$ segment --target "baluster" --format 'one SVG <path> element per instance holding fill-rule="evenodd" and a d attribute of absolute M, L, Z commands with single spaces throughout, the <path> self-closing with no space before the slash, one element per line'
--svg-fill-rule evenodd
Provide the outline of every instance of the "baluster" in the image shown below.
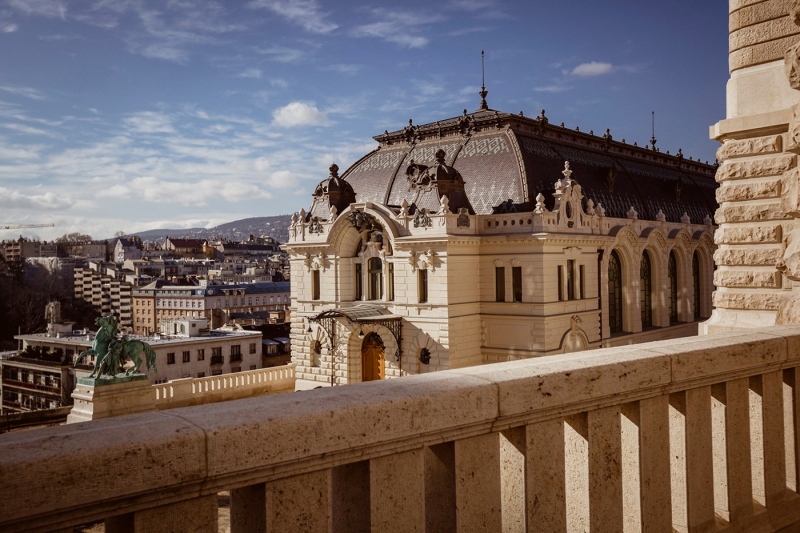
<path fill-rule="evenodd" d="M 672 526 L 671 484 L 670 465 L 670 409 L 668 396 L 660 396 L 641 400 L 639 408 L 639 445 L 642 533 L 670 531 Z"/>
<path fill-rule="evenodd" d="M 686 462 L 687 516 L 689 532 L 698 532 L 713 531 L 715 524 L 712 435 L 711 410 L 711 390 L 709 386 L 686 390 L 686 414 L 685 418 L 686 428 Z"/>
<path fill-rule="evenodd" d="M 268 532 L 301 531 L 310 533 L 319 532 L 328 532 L 331 528 L 331 469 L 326 469 L 266 483 L 266 520 Z"/>
<path fill-rule="evenodd" d="M 764 472 L 766 505 L 769 509 L 786 497 L 786 459 L 784 445 L 783 377 L 781 370 L 762 375 L 762 402 L 764 457 Z"/>
<path fill-rule="evenodd" d="M 425 515 L 424 511 L 425 499 L 424 472 L 424 449 L 417 449 L 372 459 L 369 464 L 370 501 L 370 518 L 372 531 L 387 532 L 425 532 Z"/>
<path fill-rule="evenodd" d="M 622 453 L 620 408 L 615 406 L 588 412 L 589 467 L 589 496 L 590 528 L 596 531 L 623 531 Z"/>
<path fill-rule="evenodd" d="M 565 447 L 565 432 L 563 419 L 556 419 L 531 424 L 526 427 L 526 481 L 527 503 L 527 522 L 542 531 L 555 532 L 567 531 L 566 478 Z"/>
<path fill-rule="evenodd" d="M 449 442 L 425 448 L 425 500 L 426 532 L 452 531 L 456 529 L 455 471 L 454 443 Z"/>
<path fill-rule="evenodd" d="M 753 515 L 753 490 L 752 481 L 749 392 L 749 381 L 747 377 L 725 383 L 725 423 L 727 488 L 729 519 L 734 526 L 747 520 Z"/>
<path fill-rule="evenodd" d="M 370 498 L 370 473 L 369 461 L 362 461 L 344 465 L 332 469 L 332 517 L 333 533 L 370 533 L 370 507 L 367 503 Z"/>
<path fill-rule="evenodd" d="M 230 521 L 231 533 L 238 533 L 261 532 L 266 531 L 266 487 L 264 483 L 258 484 L 231 490 L 230 493 Z"/>
<path fill-rule="evenodd" d="M 501 512 L 502 506 L 501 480 L 498 433 L 491 433 L 455 441 L 455 472 L 457 527 L 458 533 L 496 531 L 502 531 L 502 524 Z"/>

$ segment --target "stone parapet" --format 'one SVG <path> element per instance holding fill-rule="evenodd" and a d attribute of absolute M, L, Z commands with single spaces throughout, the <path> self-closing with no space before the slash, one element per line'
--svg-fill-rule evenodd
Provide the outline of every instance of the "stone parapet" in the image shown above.
<path fill-rule="evenodd" d="M 701 530 L 723 518 L 734 531 L 779 531 L 800 524 L 797 461 L 800 444 L 793 420 L 800 407 L 800 326 L 784 326 L 754 332 L 691 338 L 474 367 L 389 381 L 358 384 L 342 389 L 325 389 L 133 415 L 0 436 L 0 530 L 52 531 L 99 519 L 115 530 L 154 531 L 160 528 L 212 532 L 216 527 L 215 493 L 228 489 L 237 505 L 235 533 L 257 524 L 285 531 L 351 531 L 371 528 L 379 531 L 448 530 L 528 530 L 547 524 L 547 531 L 571 531 L 577 526 L 595 531 L 623 531 L 630 519 L 643 530 Z"/>
<path fill-rule="evenodd" d="M 130 378 L 98 379 L 80 378 L 73 394 L 74 406 L 67 419 L 68 424 L 134 413 L 204 404 L 293 391 L 295 387 L 294 364 L 266 368 L 208 377 L 173 380 L 166 383 L 150 385 L 146 375 L 135 375 Z"/>

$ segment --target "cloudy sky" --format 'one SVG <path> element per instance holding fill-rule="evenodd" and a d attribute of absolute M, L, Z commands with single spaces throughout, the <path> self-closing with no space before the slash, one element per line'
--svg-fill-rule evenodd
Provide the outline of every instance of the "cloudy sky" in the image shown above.
<path fill-rule="evenodd" d="M 708 126 L 724 117 L 724 92 L 727 79 L 727 1 L 683 0 L 664 2 L 625 0 L 407 0 L 403 2 L 339 0 L 0 0 L 0 224 L 55 223 L 55 229 L 0 231 L 0 240 L 23 233 L 49 239 L 75 230 L 104 239 L 119 230 L 131 232 L 162 227 L 210 226 L 244 217 L 286 214 L 310 205 L 310 193 L 334 161 L 344 169 L 375 146 L 373 135 L 402 128 L 410 118 L 419 124 L 460 115 L 462 109 L 476 110 L 479 102 L 481 48 L 486 50 L 486 76 L 490 108 L 535 116 L 543 107 L 551 121 L 600 133 L 609 127 L 615 138 L 645 144 L 650 137 L 651 111 L 655 111 L 658 147 L 713 162 L 716 145 L 708 139 Z"/>

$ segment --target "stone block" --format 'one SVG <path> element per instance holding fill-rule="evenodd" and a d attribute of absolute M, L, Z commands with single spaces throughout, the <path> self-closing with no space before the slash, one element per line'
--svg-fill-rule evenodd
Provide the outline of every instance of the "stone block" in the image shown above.
<path fill-rule="evenodd" d="M 718 270 L 714 272 L 714 284 L 718 287 L 760 288 L 780 288 L 782 277 L 778 271 L 769 272 L 746 270 Z"/>
<path fill-rule="evenodd" d="M 781 225 L 765 225 L 750 227 L 723 226 L 716 230 L 714 236 L 715 244 L 760 244 L 781 243 L 782 231 Z"/>
<path fill-rule="evenodd" d="M 796 27 L 788 16 L 783 16 L 779 18 L 764 21 L 737 29 L 729 34 L 729 51 L 733 51 L 772 40 L 790 36 L 800 33 L 800 29 Z"/>
<path fill-rule="evenodd" d="M 727 182 L 717 189 L 716 194 L 716 198 L 719 203 L 728 202 L 780 197 L 782 188 L 782 180 L 778 179 L 772 179 L 774 180 L 749 183 L 743 183 Z"/>
<path fill-rule="evenodd" d="M 497 395 L 481 379 L 449 374 L 433 374 L 363 384 L 357 387 L 337 387 L 315 390 L 313 402 L 307 394 L 277 395 L 266 398 L 254 398 L 184 409 L 181 413 L 182 418 L 215 436 L 208 441 L 208 470 L 214 475 L 228 471 L 232 463 L 242 471 L 262 465 L 307 458 L 309 443 L 314 443 L 314 454 L 319 456 L 337 452 L 346 453 L 351 450 L 411 434 L 439 433 L 449 428 L 493 418 L 497 415 Z M 282 435 L 282 447 L 242 446 L 242 442 L 267 442 L 276 435 Z M 270 413 L 266 420 L 263 409 L 268 402 Z"/>
<path fill-rule="evenodd" d="M 3 487 L 7 494 L 24 495 L 24 499 L 6 498 L 0 500 L 0 516 L 7 520 L 30 515 L 33 508 L 42 514 L 64 509 L 64 494 L 69 491 L 70 505 L 76 508 L 94 506 L 100 493 L 107 500 L 158 491 L 167 486 L 199 482 L 205 478 L 205 448 L 206 436 L 200 428 L 167 412 L 150 412 L 120 417 L 113 417 L 80 424 L 9 433 L 2 436 L 4 450 L 0 457 L 0 472 L 14 472 L 14 475 L 3 475 Z M 109 435 L 113 435 L 114 442 L 125 443 L 121 446 L 109 446 Z M 43 485 L 39 480 L 54 480 Z M 30 490 L 31 486 L 41 487 L 35 491 Z M 119 460 L 124 453 L 125 461 Z"/>
<path fill-rule="evenodd" d="M 720 308 L 731 309 L 754 310 L 766 310 L 777 311 L 786 296 L 778 293 L 766 293 L 760 294 L 737 292 L 729 292 L 719 288 L 714 294 L 714 306 Z"/>
<path fill-rule="evenodd" d="M 743 222 L 753 222 L 767 220 L 778 220 L 787 218 L 785 214 L 781 211 L 781 202 L 764 202 L 766 203 L 742 205 L 729 205 L 718 208 L 714 216 L 715 222 L 721 224 Z"/>
<path fill-rule="evenodd" d="M 671 358 L 672 381 L 677 383 L 691 380 L 703 375 L 716 375 L 763 367 L 768 364 L 778 363 L 787 359 L 787 344 L 785 339 L 768 334 L 756 332 L 704 337 L 702 341 L 678 340 L 669 345 L 662 344 L 652 347 L 651 351 Z"/>
<path fill-rule="evenodd" d="M 768 157 L 756 159 L 740 160 L 729 160 L 722 164 L 717 171 L 716 176 L 716 181 L 722 183 L 726 181 L 749 178 L 768 176 L 777 176 L 782 175 L 796 166 L 796 156 L 787 154 L 785 154 L 775 157 Z"/>
<path fill-rule="evenodd" d="M 788 48 L 796 43 L 797 39 L 797 34 L 791 36 L 785 37 L 771 41 L 763 42 L 731 52 L 729 56 L 729 70 L 732 72 L 746 67 L 783 59 L 785 52 Z"/>
<path fill-rule="evenodd" d="M 499 389 L 500 415 L 505 416 L 517 416 L 562 404 L 600 398 L 607 394 L 623 394 L 627 391 L 666 385 L 670 382 L 670 361 L 666 358 L 651 355 L 643 348 L 608 348 L 575 354 L 547 356 L 524 361 L 517 361 L 455 371 L 484 379 L 495 383 Z"/>
<path fill-rule="evenodd" d="M 784 17 L 788 19 L 788 15 L 791 3 L 791 0 L 773 0 L 744 6 L 729 14 L 729 31 L 733 33 L 744 27 L 779 18 Z"/>

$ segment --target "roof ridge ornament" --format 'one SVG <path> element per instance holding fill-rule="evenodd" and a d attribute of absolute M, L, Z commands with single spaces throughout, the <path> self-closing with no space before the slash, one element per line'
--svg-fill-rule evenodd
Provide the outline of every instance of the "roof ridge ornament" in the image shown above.
<path fill-rule="evenodd" d="M 481 103 L 478 111 L 488 110 L 489 108 L 486 99 L 488 92 L 485 86 L 485 75 L 484 56 L 484 52 L 482 49 L 481 53 L 482 69 L 482 84 L 481 91 L 478 93 L 481 98 Z"/>

